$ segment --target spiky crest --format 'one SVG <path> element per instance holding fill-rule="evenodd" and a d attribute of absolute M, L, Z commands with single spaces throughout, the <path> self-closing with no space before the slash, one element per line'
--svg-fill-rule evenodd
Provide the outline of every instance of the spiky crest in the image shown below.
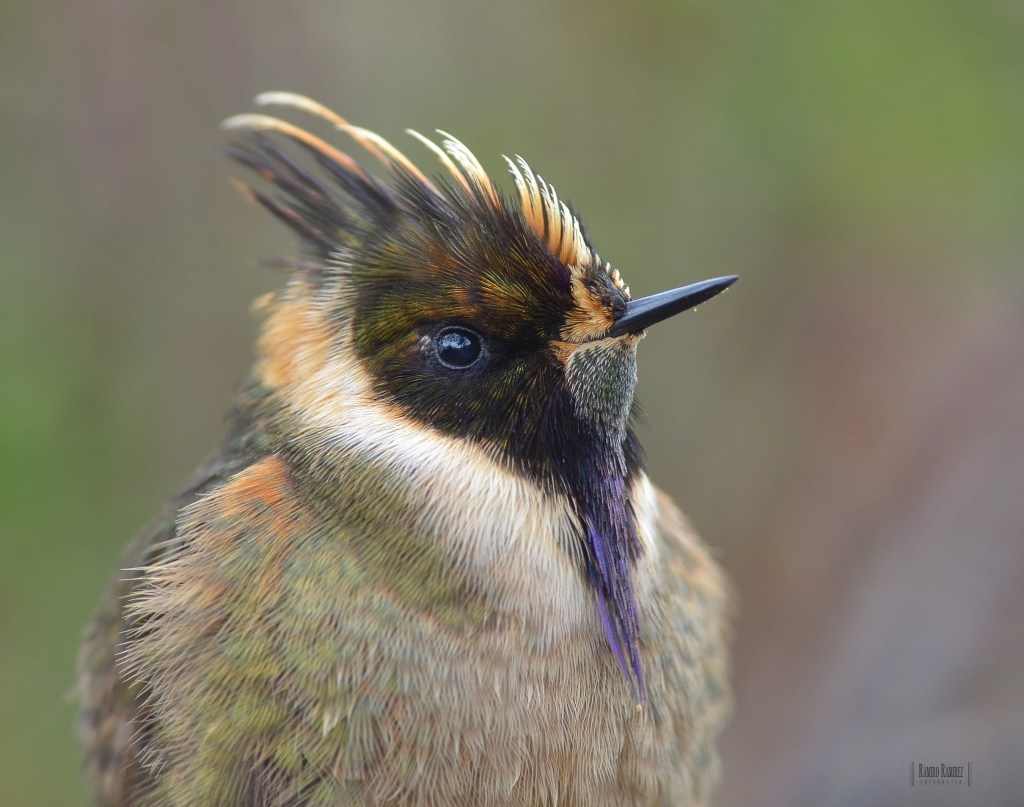
<path fill-rule="evenodd" d="M 248 139 L 232 147 L 229 154 L 284 191 L 288 198 L 272 197 L 242 182 L 236 183 L 249 198 L 261 204 L 309 242 L 318 252 L 330 253 L 333 244 L 326 227 L 351 225 L 350 216 L 344 205 L 323 184 L 277 148 L 265 134 L 276 133 L 302 146 L 358 203 L 375 212 L 392 211 L 402 206 L 395 190 L 367 172 L 347 154 L 306 130 L 271 115 L 243 114 L 229 118 L 221 125 L 227 130 L 247 134 Z M 472 151 L 455 137 L 439 129 L 440 145 L 412 129 L 406 131 L 435 155 L 455 184 L 439 188 L 406 155 L 378 134 L 354 125 L 321 103 L 296 93 L 273 91 L 256 96 L 258 106 L 281 106 L 301 111 L 323 120 L 352 138 L 395 177 L 411 182 L 430 197 L 443 200 L 454 190 L 471 204 L 498 207 L 508 203 Z M 554 187 L 534 172 L 518 154 L 515 161 L 505 157 L 517 189 L 519 206 L 525 223 L 551 254 L 567 267 L 602 269 L 619 289 L 630 295 L 617 270 L 603 262 L 593 248 L 580 221 L 564 201 L 559 200 Z"/>

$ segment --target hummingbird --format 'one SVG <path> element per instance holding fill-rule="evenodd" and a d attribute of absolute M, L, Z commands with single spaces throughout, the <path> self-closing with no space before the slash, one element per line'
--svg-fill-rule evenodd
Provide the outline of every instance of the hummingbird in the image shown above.
<path fill-rule="evenodd" d="M 680 511 L 648 478 L 635 432 L 636 348 L 650 326 L 712 298 L 737 280 L 730 275 L 635 299 L 618 271 L 600 258 L 578 214 L 521 158 L 505 158 L 515 191 L 503 191 L 463 142 L 440 130 L 436 141 L 409 130 L 438 164 L 430 176 L 385 139 L 304 96 L 272 91 L 256 101 L 286 114 L 241 114 L 225 121 L 229 156 L 254 176 L 237 187 L 297 235 L 298 251 L 286 261 L 284 287 L 256 302 L 262 321 L 253 370 L 236 397 L 225 439 L 126 550 L 119 572 L 88 626 L 79 661 L 80 732 L 95 805 L 497 807 L 707 804 L 720 773 L 715 743 L 729 714 L 728 651 L 730 600 L 724 575 Z M 330 140 L 289 121 L 301 117 L 366 151 L 359 162 Z"/>

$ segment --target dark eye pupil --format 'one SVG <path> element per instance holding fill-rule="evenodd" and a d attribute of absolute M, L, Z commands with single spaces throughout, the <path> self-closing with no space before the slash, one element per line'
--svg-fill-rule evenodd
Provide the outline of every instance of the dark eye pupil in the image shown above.
<path fill-rule="evenodd" d="M 481 352 L 480 340 L 476 333 L 462 328 L 448 328 L 438 336 L 436 343 L 437 354 L 442 363 L 452 368 L 463 369 L 473 365 L 479 357 Z"/>

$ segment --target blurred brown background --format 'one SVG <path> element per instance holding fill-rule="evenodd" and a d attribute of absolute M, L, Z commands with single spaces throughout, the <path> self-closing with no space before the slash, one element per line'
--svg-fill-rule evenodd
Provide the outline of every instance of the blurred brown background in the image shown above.
<path fill-rule="evenodd" d="M 736 716 L 724 742 L 725 776 L 718 805 L 1024 804 L 1024 6 L 1016 0 L 865 0 L 853 3 L 754 0 L 623 3 L 330 2 L 91 1 L 72 5 L 0 3 L 0 360 L 0 805 L 83 805 L 69 693 L 79 632 L 127 540 L 217 440 L 224 411 L 248 366 L 254 329 L 248 302 L 280 279 L 250 260 L 288 252 L 289 235 L 228 188 L 217 123 L 265 89 L 290 89 L 314 96 L 430 161 L 401 131 L 439 127 L 456 133 L 499 175 L 501 153 L 521 153 L 583 211 L 601 249 L 640 294 L 717 274 L 738 273 L 743 279 L 726 297 L 653 331 L 642 348 L 640 393 L 651 423 L 645 438 L 654 475 L 683 504 L 734 577 L 740 604 L 735 647 Z M 909 787 L 912 762 L 972 764 L 973 787 Z"/>

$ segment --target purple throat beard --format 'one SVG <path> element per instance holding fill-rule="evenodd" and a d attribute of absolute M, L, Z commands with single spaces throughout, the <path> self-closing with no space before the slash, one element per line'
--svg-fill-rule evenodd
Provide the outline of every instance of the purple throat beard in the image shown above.
<path fill-rule="evenodd" d="M 634 514 L 626 492 L 625 480 L 622 475 L 604 473 L 600 475 L 598 484 L 592 488 L 583 506 L 583 516 L 589 560 L 589 574 L 596 591 L 597 603 L 603 629 L 610 648 L 638 703 L 645 704 L 648 697 L 639 647 L 640 624 L 632 576 L 640 550 Z"/>

